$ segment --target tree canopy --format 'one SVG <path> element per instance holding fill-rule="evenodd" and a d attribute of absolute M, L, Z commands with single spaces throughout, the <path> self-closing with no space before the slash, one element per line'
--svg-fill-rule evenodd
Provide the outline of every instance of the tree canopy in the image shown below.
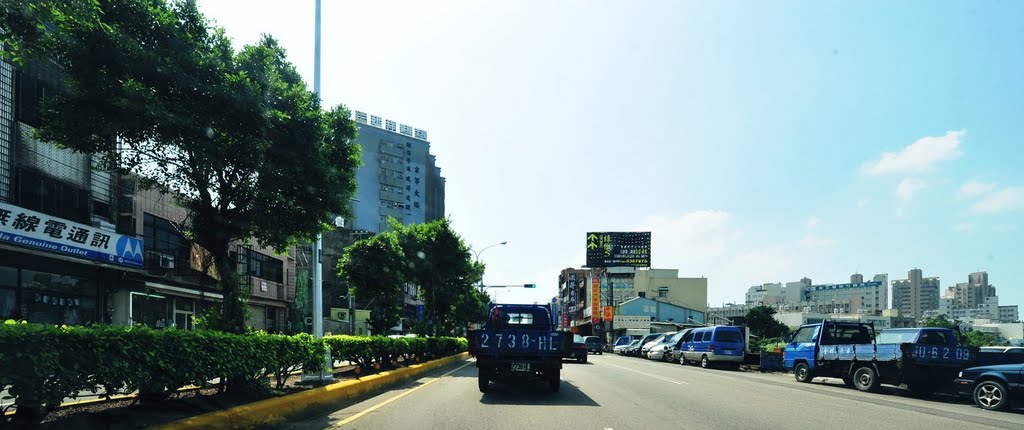
<path fill-rule="evenodd" d="M 763 339 L 768 338 L 783 337 L 789 332 L 789 328 L 784 324 L 775 319 L 773 316 L 777 310 L 768 306 L 760 305 L 750 309 L 745 317 L 746 324 L 750 329 L 751 333 L 760 337 Z"/>
<path fill-rule="evenodd" d="M 405 280 L 405 257 L 394 232 L 386 232 L 369 238 L 358 241 L 348 247 L 338 264 L 339 274 L 351 288 L 350 293 L 366 303 L 371 310 L 368 325 L 373 334 L 385 334 L 400 321 L 403 304 L 402 286 Z"/>
<path fill-rule="evenodd" d="M 211 253 L 225 298 L 220 319 L 215 326 L 228 331 L 244 330 L 246 291 L 242 290 L 228 252 L 232 243 L 253 241 L 283 252 L 294 240 L 312 240 L 332 214 L 349 215 L 348 202 L 355 188 L 360 149 L 355 143 L 356 127 L 344 105 L 324 112 L 317 95 L 311 93 L 279 44 L 269 36 L 236 52 L 223 30 L 211 26 L 192 0 L 72 0 L 5 2 L 0 15 L 4 58 L 20 63 L 35 61 L 54 62 L 63 72 L 63 88 L 44 102 L 38 137 L 74 150 L 94 154 L 108 168 L 138 177 L 141 186 L 171 193 L 187 212 L 186 228 L 191 239 Z"/>
<path fill-rule="evenodd" d="M 406 279 L 419 287 L 419 293 L 425 304 L 426 315 L 432 335 L 450 334 L 457 330 L 463 323 L 476 321 L 476 316 L 485 316 L 487 300 L 475 287 L 482 277 L 484 265 L 473 261 L 469 248 L 453 229 L 449 219 L 441 219 L 429 223 L 410 225 L 404 225 L 392 220 L 391 227 L 398 238 L 406 258 Z"/>

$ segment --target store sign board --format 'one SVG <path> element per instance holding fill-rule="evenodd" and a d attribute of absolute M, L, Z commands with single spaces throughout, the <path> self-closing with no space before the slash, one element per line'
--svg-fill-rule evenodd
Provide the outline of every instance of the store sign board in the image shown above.
<path fill-rule="evenodd" d="M 144 263 L 144 255 L 143 240 L 129 236 L 102 231 L 92 226 L 77 223 L 5 203 L 0 203 L 0 242 L 10 243 L 17 246 L 86 259 L 116 265 L 141 268 Z"/>

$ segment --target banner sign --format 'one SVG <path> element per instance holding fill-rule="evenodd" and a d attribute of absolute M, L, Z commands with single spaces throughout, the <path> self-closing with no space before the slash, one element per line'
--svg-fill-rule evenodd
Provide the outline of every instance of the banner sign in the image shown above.
<path fill-rule="evenodd" d="M 599 321 L 601 316 L 600 311 L 600 279 L 597 277 L 592 277 L 592 307 L 591 311 L 592 319 L 592 323 L 596 325 Z"/>
<path fill-rule="evenodd" d="M 578 276 L 576 272 L 570 272 L 568 276 L 568 312 L 576 312 L 578 300 L 577 301 Z"/>
<path fill-rule="evenodd" d="M 24 247 L 111 264 L 141 268 L 144 264 L 143 241 L 134 237 L 101 231 L 97 228 L 0 202 L 0 241 Z"/>
<path fill-rule="evenodd" d="M 587 267 L 618 267 L 622 266 L 635 267 L 650 267 L 651 232 L 589 232 L 587 236 L 587 244 L 586 249 L 587 253 L 586 262 Z"/>

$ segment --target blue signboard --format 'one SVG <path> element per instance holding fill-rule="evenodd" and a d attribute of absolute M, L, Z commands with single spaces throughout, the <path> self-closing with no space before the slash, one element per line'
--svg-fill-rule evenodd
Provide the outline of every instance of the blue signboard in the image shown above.
<path fill-rule="evenodd" d="M 33 249 L 116 265 L 141 268 L 144 264 L 144 249 L 142 240 L 129 236 L 103 231 L 91 226 L 78 223 L 0 202 L 0 242 L 8 243 L 26 248 Z"/>

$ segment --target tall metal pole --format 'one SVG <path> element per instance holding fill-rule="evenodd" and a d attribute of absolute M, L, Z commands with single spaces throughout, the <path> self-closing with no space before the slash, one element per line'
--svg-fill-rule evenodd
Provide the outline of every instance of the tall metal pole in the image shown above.
<path fill-rule="evenodd" d="M 316 339 L 322 339 L 324 332 L 323 328 L 322 255 L 322 235 L 318 233 L 314 244 L 313 257 L 313 331 Z M 315 0 L 315 31 L 314 64 L 313 90 L 319 97 L 320 91 L 320 63 L 321 41 L 321 0 Z M 333 378 L 333 364 L 329 350 L 325 355 L 325 370 L 318 376 L 321 380 Z"/>

